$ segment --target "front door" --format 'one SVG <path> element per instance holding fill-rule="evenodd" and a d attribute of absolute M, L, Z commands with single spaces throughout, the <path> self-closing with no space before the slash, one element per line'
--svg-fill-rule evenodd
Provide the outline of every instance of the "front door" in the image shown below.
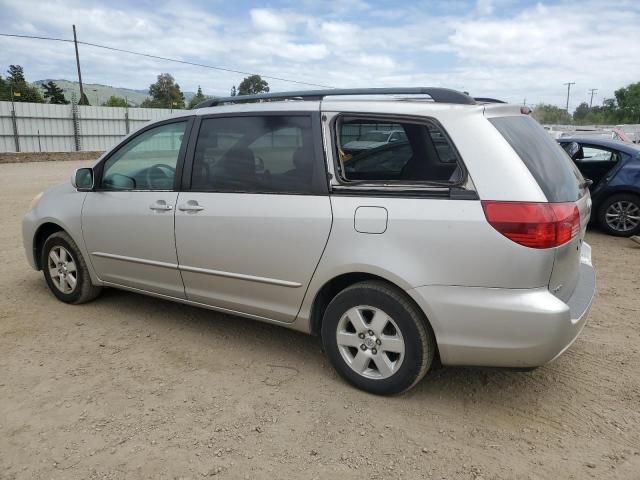
<path fill-rule="evenodd" d="M 123 286 L 180 298 L 184 298 L 184 289 L 178 268 L 174 232 L 174 213 L 178 194 L 176 173 L 184 153 L 190 119 L 160 124 L 147 129 L 127 141 L 96 168 L 96 190 L 87 194 L 82 213 L 82 228 L 85 242 L 93 267 L 101 280 Z"/>
<path fill-rule="evenodd" d="M 265 115 L 206 118 L 202 120 L 195 149 L 190 187 L 179 195 L 176 214 L 176 242 L 180 266 L 188 299 L 225 309 L 264 318 L 273 318 L 291 322 L 295 319 L 312 276 L 328 239 L 332 218 L 323 159 L 316 142 L 320 140 L 319 118 L 312 118 L 311 114 L 299 115 L 263 114 Z"/>

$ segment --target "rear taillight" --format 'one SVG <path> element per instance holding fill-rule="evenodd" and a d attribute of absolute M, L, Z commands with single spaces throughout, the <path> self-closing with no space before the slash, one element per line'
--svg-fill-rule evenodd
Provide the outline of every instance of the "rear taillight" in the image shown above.
<path fill-rule="evenodd" d="M 511 240 L 521 245 L 533 248 L 552 248 L 566 243 L 578 234 L 580 230 L 580 216 L 576 204 L 571 202 L 563 203 L 537 203 L 521 202 L 481 201 L 487 221 L 500 233 Z"/>

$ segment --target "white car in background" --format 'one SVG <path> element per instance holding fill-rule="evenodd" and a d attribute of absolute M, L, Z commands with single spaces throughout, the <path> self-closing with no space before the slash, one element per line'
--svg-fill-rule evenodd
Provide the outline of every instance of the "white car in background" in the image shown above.
<path fill-rule="evenodd" d="M 375 148 L 394 142 L 403 141 L 407 141 L 406 133 L 402 130 L 371 130 L 357 140 L 349 142 L 343 146 L 346 151 L 352 151 L 367 150 Z"/>

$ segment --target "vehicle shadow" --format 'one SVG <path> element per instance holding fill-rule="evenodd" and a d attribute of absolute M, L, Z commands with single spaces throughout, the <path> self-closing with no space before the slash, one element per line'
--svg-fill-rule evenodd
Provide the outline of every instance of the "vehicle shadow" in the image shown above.
<path fill-rule="evenodd" d="M 528 372 L 491 368 L 434 367 L 413 389 L 396 397 L 377 397 L 356 390 L 337 376 L 323 352 L 320 339 L 273 324 L 264 323 L 238 316 L 195 307 L 143 295 L 110 288 L 104 290 L 101 296 L 93 302 L 82 306 L 62 306 L 50 294 L 41 277 L 27 281 L 29 288 L 50 296 L 51 303 L 67 308 L 87 310 L 85 316 L 93 318 L 102 328 L 118 332 L 124 322 L 129 328 L 162 338 L 169 343 L 179 343 L 195 351 L 210 342 L 216 345 L 214 355 L 250 348 L 252 357 L 259 359 L 276 359 L 286 368 L 303 368 L 305 376 L 316 377 L 317 383 L 328 384 L 336 393 L 368 397 L 373 401 L 378 398 L 393 402 L 424 402 L 444 405 L 456 402 L 465 407 L 498 403 L 509 409 L 517 408 L 522 399 L 534 395 L 542 402 L 546 394 L 553 394 L 556 383 L 552 374 L 556 368 L 544 367 Z M 196 345 L 188 343 L 195 337 L 201 341 Z M 570 371 L 561 376 L 572 375 Z"/>

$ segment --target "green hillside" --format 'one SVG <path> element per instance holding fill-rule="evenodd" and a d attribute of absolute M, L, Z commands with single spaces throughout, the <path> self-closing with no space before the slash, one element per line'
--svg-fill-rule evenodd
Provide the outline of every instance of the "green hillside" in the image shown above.
<path fill-rule="evenodd" d="M 138 90 L 98 84 L 88 84 L 84 83 L 84 90 L 91 105 L 100 105 L 104 102 L 111 96 L 116 96 L 126 98 L 132 106 L 137 106 L 141 104 L 144 99 L 148 97 L 148 90 Z M 78 82 L 65 80 L 52 79 L 63 91 L 66 99 L 71 101 L 72 93 L 75 93 L 75 98 L 79 100 L 79 86 Z M 34 81 L 33 85 L 41 85 L 48 82 L 50 79 Z M 183 92 L 187 101 L 195 94 L 192 92 Z"/>

